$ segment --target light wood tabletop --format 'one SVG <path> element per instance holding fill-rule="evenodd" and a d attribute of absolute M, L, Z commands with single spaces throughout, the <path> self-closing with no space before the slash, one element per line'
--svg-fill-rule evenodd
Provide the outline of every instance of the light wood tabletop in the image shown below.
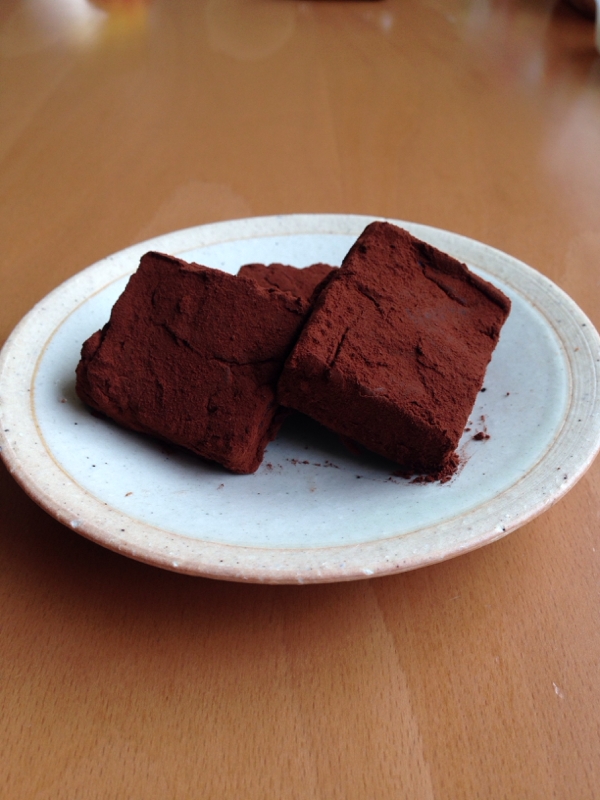
<path fill-rule="evenodd" d="M 563 500 L 532 522 L 494 544 L 436 565 L 384 578 L 318 586 L 270 586 L 230 583 L 172 573 L 125 558 L 79 536 L 44 513 L 0 465 L 0 797 L 10 800 L 261 798 L 458 800 L 462 798 L 600 798 L 600 468 L 598 461 Z M 23 315 L 58 284 L 104 256 L 161 233 L 213 221 L 283 213 L 354 213 L 410 220 L 465 234 L 523 260 L 559 284 L 600 327 L 600 59 L 594 48 L 594 24 L 569 6 L 543 0 L 383 0 L 376 2 L 289 0 L 2 0 L 0 15 L 0 345 Z"/>

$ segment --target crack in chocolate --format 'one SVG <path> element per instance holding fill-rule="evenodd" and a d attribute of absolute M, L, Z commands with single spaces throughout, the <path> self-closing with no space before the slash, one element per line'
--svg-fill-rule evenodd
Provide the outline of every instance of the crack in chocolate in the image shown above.
<path fill-rule="evenodd" d="M 421 384 L 435 405 L 438 400 L 438 393 L 437 382 L 430 373 L 434 373 L 443 377 L 444 373 L 434 361 L 433 361 L 425 354 L 423 346 L 423 340 L 419 339 L 415 347 L 417 372 Z M 435 421 L 432 413 L 428 410 L 428 418 L 432 425 Z"/>
<path fill-rule="evenodd" d="M 344 331 L 339 341 L 335 352 L 332 359 L 328 365 L 329 370 L 333 369 L 333 368 L 342 348 L 345 341 L 348 333 L 350 329 L 350 326 L 347 326 Z"/>
<path fill-rule="evenodd" d="M 382 308 L 382 304 L 381 300 L 383 299 L 381 295 L 377 296 L 376 297 L 376 293 L 371 290 L 363 284 L 356 282 L 355 287 L 360 294 L 372 302 L 381 315 L 385 317 L 387 312 Z"/>
<path fill-rule="evenodd" d="M 251 359 L 247 361 L 241 361 L 234 359 L 228 359 L 218 356 L 213 356 L 210 360 L 216 361 L 227 366 L 238 366 L 245 367 L 243 366 L 261 365 L 271 363 L 279 363 L 281 359 L 273 357 L 265 359 Z"/>
<path fill-rule="evenodd" d="M 271 363 L 279 363 L 282 358 L 273 357 L 262 359 L 250 359 L 246 360 L 228 359 L 222 356 L 215 355 L 209 359 L 223 364 L 227 366 L 236 366 L 243 367 L 245 366 L 260 365 Z M 161 325 L 172 337 L 177 343 L 187 348 L 198 355 L 204 356 L 205 354 L 202 349 L 198 349 L 187 339 L 180 336 L 170 327 L 168 323 L 162 323 Z"/>
<path fill-rule="evenodd" d="M 177 345 L 180 345 L 185 347 L 193 352 L 197 353 L 198 351 L 193 347 L 189 341 L 180 336 L 166 323 L 158 323 L 158 327 L 162 327 L 170 336 L 174 340 Z"/>
<path fill-rule="evenodd" d="M 153 377 L 155 382 L 157 393 L 157 399 L 160 406 L 164 406 L 165 396 L 165 388 L 163 384 L 160 379 L 156 376 Z"/>
<path fill-rule="evenodd" d="M 420 261 L 418 262 L 422 269 L 424 276 L 444 292 L 450 299 L 464 307 L 468 306 L 467 302 L 461 297 L 455 293 L 453 289 L 442 281 L 437 276 L 427 273 L 432 268 Z"/>

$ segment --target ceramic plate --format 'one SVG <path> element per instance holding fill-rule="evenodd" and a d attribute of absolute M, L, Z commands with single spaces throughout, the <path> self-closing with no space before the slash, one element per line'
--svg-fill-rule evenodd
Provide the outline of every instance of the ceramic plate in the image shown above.
<path fill-rule="evenodd" d="M 344 448 L 335 436 L 304 417 L 289 419 L 255 475 L 236 476 L 191 455 L 92 416 L 74 394 L 74 373 L 82 342 L 106 322 L 113 304 L 145 251 L 155 249 L 234 273 L 242 263 L 279 261 L 304 266 L 319 260 L 337 265 L 371 217 L 330 215 L 293 215 L 217 223 L 168 234 L 112 255 L 68 280 L 39 303 L 16 328 L 0 354 L 0 446 L 9 470 L 32 498 L 53 516 L 77 532 L 120 553 L 174 571 L 234 580 L 279 583 L 339 581 L 393 573 L 441 561 L 498 539 L 544 511 L 570 489 L 590 465 L 600 446 L 600 419 L 598 393 L 600 338 L 585 315 L 559 288 L 531 268 L 501 252 L 458 235 L 415 224 L 398 222 L 412 233 L 460 259 L 511 296 L 513 306 L 459 449 L 462 467 L 450 483 L 417 484 L 394 476 L 394 465 L 378 457 L 360 457 Z M 473 439 L 480 432 L 489 438 Z"/>

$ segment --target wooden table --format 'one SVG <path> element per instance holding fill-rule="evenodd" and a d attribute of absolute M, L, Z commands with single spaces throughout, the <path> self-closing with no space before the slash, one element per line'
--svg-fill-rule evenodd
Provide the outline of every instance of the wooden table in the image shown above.
<path fill-rule="evenodd" d="M 0 467 L 0 796 L 13 800 L 197 798 L 440 798 L 600 798 L 600 463 L 556 506 L 511 536 L 473 553 L 412 573 L 348 584 L 296 587 L 229 584 L 165 572 L 111 553 L 65 529 L 39 509 Z M 557 282 L 600 325 L 600 63 L 593 47 L 593 25 L 570 8 L 543 0 L 384 0 L 380 2 L 319 2 L 284 0 L 168 0 L 92 3 L 87 0 L 5 0 L 0 7 L 0 344 L 27 310 L 61 281 L 111 252 L 169 230 L 228 218 L 295 212 L 352 212 L 418 221 L 465 234 L 518 256 Z"/>

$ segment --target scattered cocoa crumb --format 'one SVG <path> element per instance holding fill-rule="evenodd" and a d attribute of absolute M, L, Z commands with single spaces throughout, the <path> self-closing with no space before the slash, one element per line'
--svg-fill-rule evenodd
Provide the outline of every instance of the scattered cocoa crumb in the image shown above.
<path fill-rule="evenodd" d="M 490 435 L 483 431 L 480 431 L 471 438 L 474 440 L 479 441 L 486 440 L 490 439 Z"/>
<path fill-rule="evenodd" d="M 486 387 L 482 387 L 480 391 L 483 392 L 487 391 L 486 390 Z"/>
<path fill-rule="evenodd" d="M 267 469 L 272 470 L 273 468 L 273 467 L 272 463 L 267 463 L 266 466 Z"/>
<path fill-rule="evenodd" d="M 453 452 L 446 462 L 438 472 L 434 472 L 429 475 L 418 475 L 412 479 L 411 483 L 434 483 L 438 481 L 441 483 L 448 483 L 457 473 L 461 464 L 460 456 Z"/>
<path fill-rule="evenodd" d="M 133 493 L 134 492 L 130 491 L 126 493 L 125 496 L 126 497 L 133 495 Z"/>
<path fill-rule="evenodd" d="M 221 483 L 217 488 L 217 490 L 223 489 L 224 487 L 224 483 Z"/>
<path fill-rule="evenodd" d="M 507 391 L 506 396 L 509 396 L 510 394 L 510 392 L 508 392 Z"/>
<path fill-rule="evenodd" d="M 393 473 L 393 475 L 409 479 L 412 484 L 419 484 L 437 482 L 446 483 L 452 479 L 462 467 L 462 459 L 454 452 L 448 459 L 438 472 L 424 475 L 414 475 L 414 473 L 399 471 Z"/>

